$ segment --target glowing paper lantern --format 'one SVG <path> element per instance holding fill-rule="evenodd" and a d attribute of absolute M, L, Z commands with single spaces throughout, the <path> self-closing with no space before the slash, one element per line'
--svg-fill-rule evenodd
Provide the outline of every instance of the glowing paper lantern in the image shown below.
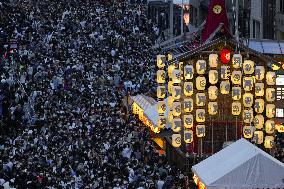
<path fill-rule="evenodd" d="M 273 134 L 275 131 L 275 122 L 272 120 L 267 120 L 265 123 L 265 132 L 268 134 Z"/>
<path fill-rule="evenodd" d="M 209 102 L 208 105 L 208 113 L 211 115 L 216 115 L 218 112 L 218 103 L 216 102 Z"/>
<path fill-rule="evenodd" d="M 233 71 L 231 76 L 231 80 L 234 85 L 241 85 L 242 81 L 242 72 L 240 71 Z"/>
<path fill-rule="evenodd" d="M 210 100 L 216 100 L 218 97 L 218 88 L 215 86 L 210 86 L 208 89 L 208 96 Z"/>
<path fill-rule="evenodd" d="M 181 112 L 181 103 L 179 102 L 174 102 L 173 105 L 173 115 L 176 117 L 180 116 Z"/>
<path fill-rule="evenodd" d="M 209 73 L 209 83 L 211 83 L 213 85 L 217 83 L 218 81 L 218 71 L 216 70 L 210 70 Z"/>
<path fill-rule="evenodd" d="M 205 125 L 197 125 L 196 128 L 196 134 L 198 138 L 205 137 Z"/>
<path fill-rule="evenodd" d="M 266 107 L 266 116 L 269 118 L 274 118 L 275 116 L 275 105 L 273 104 L 267 104 Z"/>
<path fill-rule="evenodd" d="M 172 137 L 172 146 L 175 147 L 180 147 L 181 145 L 181 135 L 179 134 L 173 134 Z"/>
<path fill-rule="evenodd" d="M 265 75 L 265 70 L 264 66 L 256 66 L 255 69 L 255 76 L 256 80 L 261 81 L 264 79 Z"/>
<path fill-rule="evenodd" d="M 196 86 L 197 90 L 205 90 L 206 84 L 206 78 L 202 76 L 198 76 L 196 79 Z"/>
<path fill-rule="evenodd" d="M 175 132 L 180 132 L 181 130 L 181 119 L 179 118 L 174 118 L 172 124 L 172 130 Z"/>
<path fill-rule="evenodd" d="M 223 49 L 221 52 L 221 61 L 224 65 L 225 64 L 229 63 L 231 58 L 230 51 L 227 49 Z"/>
<path fill-rule="evenodd" d="M 184 133 L 184 139 L 185 143 L 188 143 L 186 144 L 191 143 L 193 142 L 193 131 L 191 130 L 185 130 Z"/>
<path fill-rule="evenodd" d="M 253 132 L 253 127 L 251 126 L 244 126 L 243 129 L 243 134 L 244 138 L 252 138 L 253 136 L 254 130 Z"/>
<path fill-rule="evenodd" d="M 205 119 L 206 112 L 205 114 L 205 109 L 197 109 L 196 112 L 196 121 L 200 123 L 202 122 L 206 122 L 205 121 L 206 117 Z"/>
<path fill-rule="evenodd" d="M 158 70 L 157 73 L 157 83 L 162 84 L 166 83 L 165 82 L 165 71 L 163 70 Z"/>
<path fill-rule="evenodd" d="M 253 142 L 254 140 L 256 144 L 262 144 L 263 143 L 264 135 L 262 131 L 255 131 L 254 133 Z"/>
<path fill-rule="evenodd" d="M 165 55 L 157 55 L 157 67 L 160 68 L 164 68 L 165 66 Z"/>
<path fill-rule="evenodd" d="M 205 106 L 206 101 L 206 97 L 205 93 L 197 93 L 196 96 L 196 105 L 199 106 Z"/>
<path fill-rule="evenodd" d="M 192 128 L 193 126 L 194 120 L 193 119 L 193 115 L 191 114 L 187 115 L 185 115 L 183 116 L 184 122 L 184 127 L 188 129 Z"/>
<path fill-rule="evenodd" d="M 157 89 L 157 98 L 162 99 L 164 99 L 166 95 L 166 90 L 165 86 L 158 86 Z"/>
<path fill-rule="evenodd" d="M 264 96 L 264 83 L 256 83 L 255 86 L 255 96 L 261 97 Z"/>
<path fill-rule="evenodd" d="M 172 80 L 174 84 L 178 84 L 181 83 L 181 75 L 179 70 L 178 69 L 174 69 L 172 73 Z"/>
<path fill-rule="evenodd" d="M 181 76 L 181 81 L 183 78 L 182 79 L 183 74 L 183 62 L 179 62 L 179 69 Z"/>
<path fill-rule="evenodd" d="M 264 116 L 260 114 L 257 114 L 254 118 L 254 125 L 256 129 L 262 129 L 264 125 Z"/>
<path fill-rule="evenodd" d="M 184 99 L 184 111 L 185 113 L 189 113 L 193 111 L 194 104 L 193 103 L 193 99 L 191 98 L 188 98 Z"/>
<path fill-rule="evenodd" d="M 184 82 L 184 95 L 187 97 L 189 97 L 193 95 L 193 90 L 194 92 L 193 87 L 193 82 Z"/>
<path fill-rule="evenodd" d="M 174 100 L 173 96 L 169 96 L 168 99 L 168 105 L 169 109 L 172 109 L 173 108 L 173 104 Z"/>
<path fill-rule="evenodd" d="M 220 85 L 221 94 L 229 94 L 230 92 L 230 83 L 227 79 L 226 81 L 222 81 Z"/>
<path fill-rule="evenodd" d="M 243 103 L 244 107 L 252 107 L 253 103 L 253 94 L 249 93 L 245 93 L 243 96 Z"/>
<path fill-rule="evenodd" d="M 171 80 L 169 81 L 168 82 L 168 90 L 169 94 L 173 94 L 172 93 L 173 82 Z"/>
<path fill-rule="evenodd" d="M 253 117 L 254 119 L 253 114 L 253 109 L 251 108 L 247 109 L 244 109 L 243 112 L 243 119 L 244 123 L 252 123 L 253 121 Z"/>
<path fill-rule="evenodd" d="M 275 101 L 275 97 L 276 95 L 275 94 L 276 92 L 274 88 L 267 88 L 266 91 L 266 99 L 268 102 L 272 102 Z"/>
<path fill-rule="evenodd" d="M 160 114 L 164 114 L 166 110 L 166 103 L 163 101 L 158 101 L 157 105 L 158 113 Z"/>
<path fill-rule="evenodd" d="M 166 124 L 166 120 L 165 116 L 159 116 L 158 118 L 158 122 L 156 123 L 158 123 L 157 127 L 158 125 L 158 128 L 165 128 Z"/>
<path fill-rule="evenodd" d="M 237 116 L 241 114 L 242 108 L 242 106 L 240 102 L 233 102 L 232 105 L 232 115 L 233 115 Z"/>
<path fill-rule="evenodd" d="M 172 95 L 174 99 L 175 100 L 179 100 L 181 96 L 181 87 L 179 86 L 173 86 L 172 89 Z"/>
<path fill-rule="evenodd" d="M 242 91 L 241 87 L 232 87 L 232 99 L 235 100 L 240 100 L 242 96 Z"/>
<path fill-rule="evenodd" d="M 280 124 L 277 124 L 276 123 L 275 128 L 279 133 L 283 133 L 284 131 L 284 125 Z"/>
<path fill-rule="evenodd" d="M 221 79 L 229 79 L 230 75 L 230 67 L 228 66 L 221 66 Z"/>
<path fill-rule="evenodd" d="M 240 68 L 242 65 L 242 55 L 240 54 L 235 54 L 233 55 L 232 64 L 235 69 L 236 69 Z"/>
<path fill-rule="evenodd" d="M 244 77 L 243 80 L 243 89 L 246 91 L 251 91 L 253 87 L 254 81 L 252 77 Z"/>
<path fill-rule="evenodd" d="M 168 68 L 168 74 L 169 78 L 172 78 L 172 73 L 175 68 L 175 65 L 171 64 L 173 65 L 169 65 Z"/>
<path fill-rule="evenodd" d="M 274 147 L 274 137 L 272 136 L 265 136 L 265 139 L 264 144 L 265 148 L 270 149 Z"/>
<path fill-rule="evenodd" d="M 171 125 L 173 121 L 173 112 L 174 111 L 170 110 L 168 112 L 168 121 Z"/>
<path fill-rule="evenodd" d="M 206 70 L 206 61 L 204 60 L 198 60 L 196 63 L 196 70 L 197 74 L 205 74 Z"/>
<path fill-rule="evenodd" d="M 194 71 L 194 69 L 192 65 L 186 65 L 184 68 L 184 77 L 186 80 L 193 79 Z"/>
<path fill-rule="evenodd" d="M 250 60 L 245 60 L 243 64 L 243 70 L 244 74 L 253 74 L 254 72 L 254 62 Z"/>
<path fill-rule="evenodd" d="M 275 72 L 267 72 L 266 77 L 266 81 L 267 85 L 275 85 L 276 81 L 276 76 Z"/>
<path fill-rule="evenodd" d="M 212 68 L 216 68 L 218 65 L 218 54 L 210 54 L 209 57 L 209 66 Z"/>
<path fill-rule="evenodd" d="M 261 114 L 259 113 L 263 113 L 264 109 L 264 100 L 262 99 L 256 99 L 255 102 L 254 106 L 255 112 Z"/>

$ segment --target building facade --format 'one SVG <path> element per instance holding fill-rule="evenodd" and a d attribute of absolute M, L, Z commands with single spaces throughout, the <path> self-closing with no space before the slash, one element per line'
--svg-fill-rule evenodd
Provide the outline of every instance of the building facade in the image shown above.
<path fill-rule="evenodd" d="M 277 0 L 276 3 L 276 10 L 275 21 L 276 27 L 275 25 L 276 35 L 276 39 L 280 40 L 284 40 L 284 0 Z"/>

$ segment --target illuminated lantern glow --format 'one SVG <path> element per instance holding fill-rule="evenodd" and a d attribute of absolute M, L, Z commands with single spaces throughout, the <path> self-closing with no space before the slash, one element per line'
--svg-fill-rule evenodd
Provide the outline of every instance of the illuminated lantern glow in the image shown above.
<path fill-rule="evenodd" d="M 159 116 L 158 118 L 158 122 L 156 123 L 158 123 L 157 127 L 158 125 L 158 128 L 165 128 L 166 124 L 166 120 L 165 116 Z"/>
<path fill-rule="evenodd" d="M 252 77 L 244 77 L 243 80 L 243 89 L 246 91 L 250 91 L 254 88 L 253 87 L 254 82 Z"/>
<path fill-rule="evenodd" d="M 266 81 L 267 85 L 275 85 L 276 83 L 276 76 L 275 72 L 267 72 L 266 77 Z"/>
<path fill-rule="evenodd" d="M 183 74 L 183 62 L 179 62 L 179 69 L 181 76 L 181 81 L 183 78 L 182 79 Z"/>
<path fill-rule="evenodd" d="M 208 89 L 208 96 L 210 100 L 216 100 L 218 97 L 218 88 L 215 86 L 210 86 Z"/>
<path fill-rule="evenodd" d="M 230 77 L 230 67 L 228 66 L 221 66 L 221 79 L 229 79 Z"/>
<path fill-rule="evenodd" d="M 267 104 L 266 107 L 266 116 L 269 118 L 274 118 L 275 116 L 275 105 L 273 104 Z"/>
<path fill-rule="evenodd" d="M 264 79 L 265 75 L 265 70 L 264 66 L 256 66 L 255 69 L 255 76 L 256 80 L 261 81 Z"/>
<path fill-rule="evenodd" d="M 171 64 L 173 65 L 169 65 L 168 68 L 168 74 L 169 78 L 173 78 L 172 77 L 173 70 L 175 70 L 175 65 Z"/>
<path fill-rule="evenodd" d="M 284 131 L 284 125 L 280 124 L 275 124 L 275 128 L 279 133 L 283 133 Z"/>
<path fill-rule="evenodd" d="M 242 106 L 240 102 L 233 102 L 232 105 L 232 115 L 236 116 L 240 115 L 242 110 Z"/>
<path fill-rule="evenodd" d="M 166 111 L 166 103 L 163 101 L 158 101 L 157 105 L 158 113 L 160 114 L 164 114 Z"/>
<path fill-rule="evenodd" d="M 193 87 L 193 82 L 184 82 L 184 95 L 187 97 L 189 97 L 193 95 L 193 90 L 194 92 Z"/>
<path fill-rule="evenodd" d="M 176 118 L 177 117 L 181 115 L 181 103 L 179 102 L 174 102 L 173 105 L 173 114 Z"/>
<path fill-rule="evenodd" d="M 233 55 L 232 64 L 235 69 L 236 69 L 240 68 L 242 65 L 242 55 L 240 54 L 235 54 Z"/>
<path fill-rule="evenodd" d="M 252 138 L 253 136 L 254 131 L 252 126 L 244 126 L 243 129 L 243 134 L 244 138 Z"/>
<path fill-rule="evenodd" d="M 172 130 L 175 132 L 180 132 L 181 130 L 181 119 L 179 118 L 174 118 L 172 124 Z"/>
<path fill-rule="evenodd" d="M 185 113 L 189 113 L 193 111 L 194 104 L 193 103 L 193 99 L 191 98 L 188 98 L 184 99 L 184 111 Z"/>
<path fill-rule="evenodd" d="M 206 61 L 204 60 L 198 60 L 196 63 L 196 70 L 197 74 L 205 74 L 206 70 Z"/>
<path fill-rule="evenodd" d="M 201 106 L 205 106 L 206 101 L 206 97 L 205 93 L 197 93 L 196 96 L 196 105 L 200 107 Z"/>
<path fill-rule="evenodd" d="M 194 73 L 194 69 L 192 65 L 186 65 L 184 68 L 184 78 L 187 80 L 193 79 Z"/>
<path fill-rule="evenodd" d="M 269 149 L 273 148 L 275 144 L 274 141 L 274 137 L 272 136 L 265 136 L 264 145 L 265 148 Z"/>
<path fill-rule="evenodd" d="M 183 116 L 184 122 L 184 127 L 188 129 L 191 129 L 193 126 L 194 122 L 193 118 L 194 119 L 192 114 L 187 114 L 189 115 L 185 115 Z"/>
<path fill-rule="evenodd" d="M 234 85 L 241 85 L 242 81 L 242 72 L 240 71 L 233 71 L 231 76 L 231 80 Z"/>
<path fill-rule="evenodd" d="M 205 125 L 197 125 L 196 128 L 196 136 L 199 138 L 205 137 Z"/>
<path fill-rule="evenodd" d="M 181 83 L 181 74 L 179 70 L 178 69 L 174 69 L 172 73 L 172 80 L 173 84 L 177 84 Z"/>
<path fill-rule="evenodd" d="M 206 116 L 205 109 L 197 109 L 196 112 L 196 120 L 198 123 L 202 123 L 205 122 L 206 117 L 205 119 Z"/>
<path fill-rule="evenodd" d="M 260 114 L 257 114 L 254 118 L 254 125 L 256 129 L 262 129 L 264 125 L 264 116 Z"/>
<path fill-rule="evenodd" d="M 184 22 L 187 26 L 188 24 L 189 26 L 190 18 L 189 14 L 187 11 L 186 14 L 185 12 L 183 16 Z"/>
<path fill-rule="evenodd" d="M 185 143 L 187 143 L 188 144 L 193 142 L 193 131 L 191 130 L 185 130 L 184 133 L 184 139 Z"/>
<path fill-rule="evenodd" d="M 218 71 L 216 70 L 210 70 L 209 73 L 209 83 L 213 85 L 217 83 L 218 81 Z"/>
<path fill-rule="evenodd" d="M 243 112 L 243 119 L 244 123 L 252 123 L 254 118 L 253 115 L 253 109 L 251 108 L 247 109 L 244 109 Z"/>
<path fill-rule="evenodd" d="M 172 109 L 173 108 L 173 104 L 174 100 L 173 96 L 169 96 L 167 99 L 168 101 L 168 105 L 169 109 Z"/>
<path fill-rule="evenodd" d="M 172 83 L 171 79 L 169 82 L 168 80 L 168 93 L 171 94 L 172 94 L 173 81 Z"/>
<path fill-rule="evenodd" d="M 232 87 L 232 99 L 235 100 L 240 100 L 242 96 L 242 91 L 241 87 Z"/>
<path fill-rule="evenodd" d="M 174 99 L 175 100 L 179 100 L 181 96 L 181 87 L 179 86 L 173 86 L 172 89 L 172 95 Z"/>
<path fill-rule="evenodd" d="M 157 83 L 162 84 L 166 83 L 165 82 L 165 71 L 163 70 L 158 70 L 157 73 Z"/>
<path fill-rule="evenodd" d="M 244 74 L 249 74 L 249 75 L 254 73 L 254 62 L 250 60 L 245 60 L 243 64 L 243 70 Z"/>
<path fill-rule="evenodd" d="M 264 87 L 264 83 L 256 83 L 255 86 L 255 96 L 260 97 L 264 96 L 264 90 L 265 92 Z"/>
<path fill-rule="evenodd" d="M 181 146 L 181 139 L 182 141 L 181 136 L 180 134 L 173 134 L 172 137 L 172 146 L 175 147 L 176 147 L 176 148 Z"/>
<path fill-rule="evenodd" d="M 202 76 L 198 76 L 196 79 L 196 86 L 197 90 L 205 90 L 206 84 L 206 78 Z"/>
<path fill-rule="evenodd" d="M 267 120 L 265 123 L 265 132 L 268 134 L 273 134 L 275 131 L 275 122 L 272 120 Z"/>
<path fill-rule="evenodd" d="M 267 88 L 266 91 L 266 99 L 268 102 L 272 102 L 275 101 L 276 93 L 275 89 L 273 88 Z"/>
<path fill-rule="evenodd" d="M 208 105 L 208 113 L 211 115 L 216 115 L 218 112 L 218 103 L 216 102 L 209 102 Z"/>
<path fill-rule="evenodd" d="M 210 54 L 209 57 L 209 66 L 212 68 L 217 68 L 218 64 L 218 54 Z"/>
<path fill-rule="evenodd" d="M 244 107 L 252 107 L 254 99 L 253 98 L 253 94 L 249 93 L 245 93 L 243 96 L 243 103 Z"/>
<path fill-rule="evenodd" d="M 153 127 L 152 131 L 155 133 L 159 133 L 160 132 L 160 128 L 156 127 Z"/>
<path fill-rule="evenodd" d="M 264 100 L 262 99 L 256 99 L 255 102 L 254 106 L 255 112 L 260 114 L 263 113 L 264 109 Z"/>
<path fill-rule="evenodd" d="M 168 53 L 167 56 L 167 60 L 170 61 L 173 59 L 173 55 L 170 53 Z"/>
<path fill-rule="evenodd" d="M 166 90 L 165 86 L 158 86 L 157 89 L 157 98 L 162 99 L 164 99 L 166 95 Z"/>
<path fill-rule="evenodd" d="M 160 69 L 165 67 L 165 55 L 157 55 L 157 67 L 160 68 Z"/>
<path fill-rule="evenodd" d="M 230 83 L 227 79 L 226 81 L 222 81 L 220 85 L 221 94 L 229 94 L 230 92 Z"/>
<path fill-rule="evenodd" d="M 254 132 L 253 141 L 257 144 L 262 144 L 264 141 L 264 135 L 262 131 L 256 131 Z"/>
<path fill-rule="evenodd" d="M 170 110 L 168 112 L 168 121 L 171 125 L 173 121 L 173 112 L 174 111 Z"/>
<path fill-rule="evenodd" d="M 227 49 L 223 49 L 221 52 L 221 61 L 224 65 L 225 64 L 229 63 L 231 58 L 231 53 L 230 55 L 231 52 Z"/>

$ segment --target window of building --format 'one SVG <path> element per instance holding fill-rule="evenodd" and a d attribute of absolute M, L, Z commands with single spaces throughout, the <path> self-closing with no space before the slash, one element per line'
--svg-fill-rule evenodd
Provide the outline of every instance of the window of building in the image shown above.
<path fill-rule="evenodd" d="M 256 20 L 253 20 L 253 38 L 260 38 L 260 22 Z"/>
<path fill-rule="evenodd" d="M 276 117 L 280 118 L 281 116 L 281 118 L 284 117 L 284 109 L 278 108 L 276 108 Z"/>
<path fill-rule="evenodd" d="M 280 12 L 283 13 L 284 13 L 284 0 L 280 0 Z"/>

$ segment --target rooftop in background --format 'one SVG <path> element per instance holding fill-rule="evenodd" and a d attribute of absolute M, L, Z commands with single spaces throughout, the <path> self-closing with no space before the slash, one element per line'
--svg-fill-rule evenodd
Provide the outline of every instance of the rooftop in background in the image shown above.
<path fill-rule="evenodd" d="M 267 54 L 282 55 L 284 54 L 284 41 L 271 40 L 261 39 L 248 39 L 243 42 L 245 46 L 247 46 L 252 49 L 261 53 Z"/>

